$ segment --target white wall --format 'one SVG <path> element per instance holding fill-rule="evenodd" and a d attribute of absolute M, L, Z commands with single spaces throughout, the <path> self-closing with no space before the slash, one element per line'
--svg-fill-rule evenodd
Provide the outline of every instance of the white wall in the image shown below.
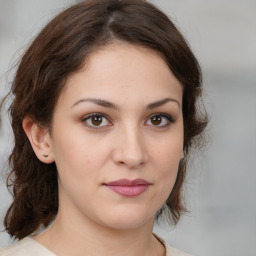
<path fill-rule="evenodd" d="M 256 137 L 256 19 L 256 1 L 208 1 L 204 0 L 190 1 L 181 0 L 171 1 L 154 1 L 173 17 L 188 39 L 196 53 L 202 65 L 204 72 L 204 82 L 207 94 L 206 103 L 208 110 L 212 117 L 209 134 L 211 138 L 209 146 L 202 164 L 198 163 L 192 172 L 197 173 L 198 165 L 202 175 L 190 181 L 189 194 L 193 193 L 191 203 L 194 210 L 177 229 L 166 236 L 172 241 L 196 255 L 215 256 L 219 255 L 246 256 L 256 255 Z"/>
<path fill-rule="evenodd" d="M 161 234 L 175 246 L 188 251 L 194 255 L 201 256 L 254 256 L 256 251 L 256 205 L 255 201 L 256 193 L 256 74 L 256 1 L 248 0 L 218 1 L 196 0 L 192 1 L 180 0 L 154 0 L 153 2 L 165 10 L 183 32 L 197 55 L 204 71 L 204 82 L 206 90 L 206 105 L 211 117 L 211 122 L 209 128 L 210 142 L 206 152 L 196 157 L 193 167 L 190 171 L 187 187 L 187 194 L 191 213 L 182 219 L 181 223 L 175 228 L 155 228 Z M 46 21 L 64 7 L 76 1 L 60 0 L 51 1 L 27 0 L 0 0 L 0 96 L 4 95 L 7 77 L 5 73 L 19 54 L 24 45 L 35 35 Z M 8 123 L 5 116 L 0 132 L 0 167 L 6 157 L 11 140 Z M 4 187 L 3 178 L 0 182 L 0 218 L 2 218 L 10 200 Z M 10 241 L 6 234 L 0 233 L 0 247 L 5 245 Z"/>

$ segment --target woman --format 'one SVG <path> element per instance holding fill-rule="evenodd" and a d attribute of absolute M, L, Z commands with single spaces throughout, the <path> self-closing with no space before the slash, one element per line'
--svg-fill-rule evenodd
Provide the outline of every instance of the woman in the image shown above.
<path fill-rule="evenodd" d="M 8 233 L 21 241 L 0 251 L 0 255 L 151 255 L 188 255 L 169 246 L 152 232 L 154 220 L 164 213 L 175 225 L 186 208 L 183 204 L 181 191 L 186 172 L 186 166 L 191 147 L 197 145 L 207 122 L 206 116 L 201 114 L 198 109 L 198 101 L 201 95 L 201 75 L 198 63 L 182 36 L 165 14 L 149 3 L 141 0 L 89 0 L 71 7 L 52 20 L 35 39 L 22 58 L 15 77 L 12 88 L 14 99 L 10 109 L 15 140 L 14 148 L 9 160 L 12 169 L 9 179 L 9 185 L 13 186 L 14 200 L 6 215 L 4 224 Z"/>

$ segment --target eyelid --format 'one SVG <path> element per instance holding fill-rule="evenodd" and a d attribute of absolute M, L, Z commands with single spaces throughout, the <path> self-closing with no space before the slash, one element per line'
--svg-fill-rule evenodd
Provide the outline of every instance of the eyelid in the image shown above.
<path fill-rule="evenodd" d="M 81 118 L 81 122 L 83 122 L 85 126 L 91 129 L 97 130 L 99 129 L 103 129 L 114 125 L 113 122 L 109 116 L 103 113 L 99 112 L 94 112 L 84 116 Z M 168 122 L 168 124 L 164 125 L 148 125 L 146 126 L 151 126 L 155 128 L 164 128 L 170 126 L 171 123 L 175 122 L 175 120 L 172 115 L 165 113 L 161 112 L 157 112 L 152 114 L 147 117 L 145 122 L 144 123 L 144 124 L 148 122 L 149 120 L 155 116 L 159 116 L 163 118 L 166 118 Z M 107 125 L 99 126 L 90 125 L 86 123 L 86 121 L 95 116 L 99 116 L 103 118 L 107 119 L 108 123 Z"/>
<path fill-rule="evenodd" d="M 175 122 L 175 120 L 172 115 L 166 113 L 158 112 L 159 113 L 150 114 L 152 115 L 148 116 L 145 122 L 145 123 L 152 118 L 152 117 L 157 116 L 163 117 L 167 119 L 169 123 L 166 125 L 161 126 L 153 125 L 149 125 L 147 126 L 151 126 L 155 128 L 164 128 L 169 126 L 170 124 Z"/>
<path fill-rule="evenodd" d="M 175 121 L 175 120 L 172 115 L 162 112 L 158 112 L 151 114 L 147 119 L 151 118 L 155 116 L 160 116 L 165 117 L 171 121 Z"/>
<path fill-rule="evenodd" d="M 81 122 L 85 123 L 84 125 L 89 128 L 92 129 L 96 130 L 98 129 L 102 129 L 113 125 L 113 123 L 111 119 L 108 115 L 98 112 L 93 112 L 95 113 L 91 113 L 86 115 L 81 118 Z M 107 119 L 110 124 L 110 125 L 99 126 L 95 126 L 86 124 L 86 121 L 93 117 L 96 117 L 94 116 L 99 116 L 103 118 Z"/>

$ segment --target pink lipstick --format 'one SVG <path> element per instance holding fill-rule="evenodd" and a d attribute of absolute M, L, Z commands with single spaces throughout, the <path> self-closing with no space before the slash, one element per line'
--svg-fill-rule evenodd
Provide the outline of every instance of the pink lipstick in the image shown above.
<path fill-rule="evenodd" d="M 114 192 L 116 192 L 116 193 L 126 197 L 134 197 L 138 196 L 146 191 L 151 184 L 145 180 L 141 179 L 129 180 L 125 179 L 122 179 L 118 180 L 104 184 L 105 186 Z"/>

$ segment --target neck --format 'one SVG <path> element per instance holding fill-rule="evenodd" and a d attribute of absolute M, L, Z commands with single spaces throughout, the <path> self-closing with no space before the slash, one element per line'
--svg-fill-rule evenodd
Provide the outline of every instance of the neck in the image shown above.
<path fill-rule="evenodd" d="M 67 219 L 66 216 L 57 215 L 55 222 L 50 228 L 43 233 L 34 238 L 36 240 L 57 255 L 68 256 L 72 255 L 77 256 L 97 256 L 121 256 L 138 256 L 145 255 L 160 256 L 165 255 L 165 249 L 161 243 L 152 235 L 153 223 L 153 219 L 151 219 L 141 227 L 130 229 L 126 229 L 118 230 L 98 225 L 98 224 L 91 222 L 81 225 L 81 222 L 76 222 L 69 218 L 69 222 L 63 221 Z"/>

